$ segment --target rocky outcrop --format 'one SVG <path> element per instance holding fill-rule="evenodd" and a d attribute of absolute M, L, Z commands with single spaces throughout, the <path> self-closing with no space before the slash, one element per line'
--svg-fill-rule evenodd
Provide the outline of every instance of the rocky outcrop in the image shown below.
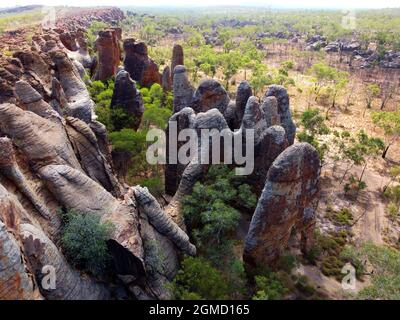
<path fill-rule="evenodd" d="M 271 126 L 276 125 L 280 125 L 281 123 L 281 118 L 279 114 L 278 104 L 278 100 L 273 96 L 268 96 L 270 97 L 266 97 L 262 105 L 261 104 L 261 108 L 265 117 L 266 122 L 268 127 Z"/>
<path fill-rule="evenodd" d="M 165 92 L 170 92 L 172 89 L 172 81 L 171 70 L 169 66 L 166 66 L 163 71 L 162 76 L 162 87 Z"/>
<path fill-rule="evenodd" d="M 74 51 L 78 50 L 78 48 L 75 34 L 71 32 L 64 32 L 60 34 L 60 40 L 65 47 L 69 50 Z"/>
<path fill-rule="evenodd" d="M 119 40 L 119 33 L 114 29 L 107 29 L 109 30 L 100 31 L 96 40 L 95 44 L 98 54 L 98 59 L 97 72 L 94 79 L 103 81 L 107 80 L 116 74 L 121 58 L 121 54 Z"/>
<path fill-rule="evenodd" d="M 68 115 L 78 118 L 88 123 L 94 118 L 94 103 L 90 98 L 89 92 L 87 90 L 86 86 L 72 62 L 68 57 L 66 53 L 61 51 L 51 52 L 51 58 L 55 65 L 55 69 L 57 78 L 60 83 L 68 103 L 69 110 L 68 111 Z"/>
<path fill-rule="evenodd" d="M 0 131 L 4 133 L 13 140 L 16 145 L 25 155 L 31 166 L 36 170 L 41 167 L 50 164 L 65 164 L 77 169 L 81 170 L 81 166 L 74 153 L 65 131 L 59 124 L 43 118 L 29 111 L 25 111 L 14 105 L 10 104 L 2 104 L 0 107 Z"/>
<path fill-rule="evenodd" d="M 139 210 L 147 215 L 149 221 L 160 233 L 164 235 L 169 239 L 179 248 L 185 253 L 193 256 L 196 254 L 196 250 L 195 246 L 190 243 L 188 235 L 165 213 L 157 201 L 149 192 L 147 188 L 135 187 L 134 192 L 135 198 L 139 206 Z"/>
<path fill-rule="evenodd" d="M 0 296 L 0 300 L 31 300 L 40 298 L 40 294 L 35 292 L 33 278 L 27 273 L 26 269 L 27 269 L 21 254 L 20 248 L 16 240 L 11 231 L 8 231 L 5 225 L 0 218 Z M 0 207 L 3 211 L 6 208 Z M 0 206 L 4 206 L 3 205 L 0 201 Z"/>
<path fill-rule="evenodd" d="M 132 79 L 139 82 L 141 86 L 148 87 L 155 83 L 161 84 L 161 76 L 159 72 L 158 67 L 154 61 L 149 58 L 146 44 L 142 42 L 136 42 L 133 38 L 129 38 L 124 40 L 123 46 L 125 53 L 124 66 L 125 70 L 129 73 Z"/>
<path fill-rule="evenodd" d="M 310 250 L 313 239 L 313 227 L 315 223 L 315 211 L 317 204 L 317 197 L 319 190 L 320 160 L 317 152 L 310 144 L 302 143 L 289 147 L 277 157 L 269 169 L 266 182 L 255 212 L 245 242 L 244 259 L 249 268 L 259 265 L 272 265 L 278 261 L 280 255 L 287 246 L 293 228 L 301 234 L 302 251 Z"/>
<path fill-rule="evenodd" d="M 192 102 L 192 108 L 197 112 L 205 112 L 211 109 L 215 108 L 219 110 L 223 115 L 229 103 L 229 97 L 226 91 L 221 84 L 217 81 L 213 79 L 208 79 L 201 82 L 199 86 L 195 92 Z"/>
<path fill-rule="evenodd" d="M 286 89 L 282 86 L 276 85 L 271 85 L 268 89 L 264 97 L 264 101 L 268 97 L 273 96 L 277 99 L 278 107 L 278 113 L 280 117 L 280 121 L 281 125 L 286 131 L 287 139 L 290 145 L 294 144 L 294 140 L 296 131 L 296 127 L 292 119 L 291 112 L 289 106 L 289 96 Z"/>
<path fill-rule="evenodd" d="M 80 160 L 81 165 L 86 174 L 101 185 L 108 191 L 118 197 L 121 193 L 120 186 L 106 157 L 99 147 L 98 140 L 95 134 L 89 125 L 78 119 L 70 117 L 66 117 L 66 130 L 73 149 L 76 155 Z"/>
<path fill-rule="evenodd" d="M 37 289 L 35 278 L 31 274 L 21 251 L 21 244 L 18 237 L 21 218 L 24 210 L 16 198 L 12 195 L 0 183 L 0 300 L 24 300 L 41 299 L 41 295 Z"/>
<path fill-rule="evenodd" d="M 136 87 L 135 81 L 132 80 L 128 72 L 124 70 L 118 72 L 115 82 L 115 85 L 111 102 L 110 107 L 111 109 L 116 108 L 120 108 L 131 118 L 130 124 L 132 129 L 136 130 L 139 128 L 144 111 L 144 107 L 141 93 Z M 115 130 L 121 130 L 122 128 L 115 127 Z"/>
<path fill-rule="evenodd" d="M 194 90 L 188 79 L 186 68 L 181 65 L 177 65 L 173 71 L 173 94 L 174 96 L 173 101 L 174 113 L 178 112 L 186 107 L 190 107 L 192 103 Z"/>
<path fill-rule="evenodd" d="M 241 81 L 237 89 L 236 96 L 236 101 L 234 105 L 234 106 L 231 129 L 239 129 L 240 126 L 242 121 L 246 105 L 249 98 L 253 95 L 251 86 L 250 85 L 247 81 Z"/>
<path fill-rule="evenodd" d="M 176 66 L 180 65 L 184 65 L 184 54 L 182 46 L 178 44 L 174 44 L 173 49 L 171 63 L 171 70 L 174 71 Z"/>
<path fill-rule="evenodd" d="M 13 146 L 11 140 L 5 137 L 0 138 L 0 172 L 14 183 L 20 192 L 29 199 L 40 215 L 41 215 L 46 219 L 51 219 L 52 215 L 47 207 L 37 195 L 26 178 L 21 171 L 17 162 Z"/>

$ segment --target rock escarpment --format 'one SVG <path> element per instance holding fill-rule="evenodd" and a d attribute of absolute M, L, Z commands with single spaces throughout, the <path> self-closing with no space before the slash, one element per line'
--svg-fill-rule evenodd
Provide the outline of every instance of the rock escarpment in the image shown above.
<path fill-rule="evenodd" d="M 150 194 L 139 187 L 123 187 L 115 176 L 105 126 L 95 120 L 94 105 L 79 72 L 78 65 L 71 58 L 71 49 L 86 46 L 76 30 L 69 36 L 62 36 L 64 45 L 54 31 L 35 37 L 35 49 L 17 52 L 1 70 L 1 85 L 8 90 L 1 92 L 0 121 L 0 299 L 103 299 L 114 298 L 114 287 L 122 285 L 131 297 L 141 299 L 169 298 L 170 294 L 166 287 L 179 268 L 178 255 L 182 252 L 195 255 L 195 249 L 185 232 L 168 217 L 162 208 Z M 111 221 L 116 228 L 106 242 L 112 257 L 113 275 L 118 283 L 102 284 L 96 279 L 72 267 L 63 255 L 59 242 L 63 225 L 59 215 L 60 210 L 74 210 L 82 214 L 96 214 L 103 221 Z M 140 122 L 143 106 L 140 95 L 128 73 L 123 70 L 118 74 L 113 98 L 112 107 L 120 106 L 137 116 L 136 129 Z M 41 283 L 49 265 L 54 268 L 58 286 L 53 290 L 46 290 Z M 166 252 L 162 269 L 151 265 L 152 257 L 160 250 Z"/>

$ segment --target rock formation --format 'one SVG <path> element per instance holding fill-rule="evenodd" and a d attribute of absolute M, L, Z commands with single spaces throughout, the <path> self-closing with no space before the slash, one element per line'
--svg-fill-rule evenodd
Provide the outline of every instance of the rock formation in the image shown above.
<path fill-rule="evenodd" d="M 168 92 L 172 90 L 172 83 L 171 70 L 169 66 L 166 66 L 163 71 L 162 76 L 162 87 L 164 91 Z"/>
<path fill-rule="evenodd" d="M 159 72 L 158 67 L 154 61 L 149 58 L 146 44 L 142 42 L 136 42 L 134 39 L 130 38 L 124 40 L 123 46 L 125 53 L 124 66 L 125 70 L 129 73 L 132 79 L 139 82 L 141 86 L 149 87 L 155 83 L 161 84 L 161 76 Z"/>
<path fill-rule="evenodd" d="M 278 156 L 270 167 L 262 194 L 258 202 L 257 207 L 252 219 L 249 231 L 246 237 L 244 253 L 244 259 L 249 266 L 253 267 L 257 265 L 271 265 L 277 262 L 280 255 L 287 246 L 293 228 L 301 234 L 301 239 L 302 250 L 306 252 L 311 248 L 313 240 L 313 229 L 315 222 L 315 213 L 319 188 L 320 160 L 317 152 L 310 144 L 302 143 L 289 147 Z"/>
<path fill-rule="evenodd" d="M 136 87 L 135 81 L 132 80 L 128 72 L 124 70 L 118 72 L 115 82 L 115 85 L 111 102 L 110 108 L 121 108 L 125 113 L 131 117 L 131 125 L 132 129 L 136 130 L 139 128 L 144 111 L 144 107 L 142 97 L 140 91 Z M 114 128 L 117 130 L 121 130 L 123 128 Z"/>
<path fill-rule="evenodd" d="M 217 81 L 213 79 L 207 79 L 201 82 L 194 94 L 192 102 L 192 108 L 197 112 L 205 112 L 211 109 L 215 108 L 219 110 L 223 115 L 229 103 L 229 97 L 227 93 L 221 84 Z"/>
<path fill-rule="evenodd" d="M 107 80 L 116 74 L 121 58 L 121 54 L 119 40 L 119 32 L 114 29 L 107 29 L 99 32 L 98 37 L 96 40 L 95 45 L 98 53 L 98 57 L 97 72 L 94 79 L 103 81 Z"/>
<path fill-rule="evenodd" d="M 289 106 L 289 97 L 286 89 L 283 86 L 275 85 L 270 86 L 265 95 L 264 99 L 270 96 L 274 96 L 277 100 L 278 104 L 278 113 L 280 117 L 280 121 L 283 128 L 285 129 L 288 141 L 290 145 L 294 143 L 294 139 L 296 131 L 296 127 L 292 119 L 291 112 Z"/>
<path fill-rule="evenodd" d="M 187 71 L 185 67 L 181 65 L 175 67 L 173 71 L 173 90 L 174 96 L 173 101 L 174 113 L 178 112 L 184 108 L 191 106 L 193 98 L 194 89 L 190 83 L 188 79 Z"/>
<path fill-rule="evenodd" d="M 174 44 L 173 48 L 171 64 L 171 69 L 173 73 L 174 71 L 176 66 L 180 65 L 184 65 L 184 54 L 182 46 L 178 44 Z"/>
<path fill-rule="evenodd" d="M 114 173 L 128 161 L 122 157 L 113 157 L 105 126 L 96 120 L 95 107 L 84 82 L 85 68 L 94 69 L 97 59 L 97 78 L 103 80 L 116 75 L 115 86 L 110 107 L 123 109 L 132 119 L 132 129 L 138 130 L 144 110 L 142 98 L 135 81 L 146 87 L 159 82 L 165 91 L 173 90 L 173 114 L 169 121 L 168 130 L 176 124 L 178 132 L 189 127 L 199 134 L 202 129 L 225 130 L 227 138 L 241 138 L 241 145 L 254 144 L 254 171 L 245 178 L 260 198 L 245 241 L 244 258 L 248 269 L 261 264 L 273 266 L 286 246 L 293 229 L 301 232 L 301 249 L 306 253 L 312 245 L 319 184 L 320 163 L 316 150 L 308 144 L 293 144 L 296 129 L 291 116 L 287 91 L 281 86 L 270 86 L 261 102 L 253 96 L 251 86 L 245 81 L 239 84 L 234 102 L 221 84 L 212 79 L 203 80 L 195 90 L 190 83 L 183 62 L 182 46 L 174 45 L 171 68 L 165 67 L 162 79 L 157 65 L 149 58 L 146 45 L 133 39 L 124 40 L 125 59 L 124 68 L 119 70 L 121 31 L 118 27 L 101 31 L 96 42 L 98 58 L 90 57 L 82 27 L 87 27 L 94 20 L 93 11 L 109 24 L 124 17 L 121 10 L 109 9 L 83 9 L 79 17 L 67 14 L 56 21 L 57 29 L 42 30 L 33 36 L 31 45 L 23 46 L 11 57 L 1 58 L 0 86 L 0 299 L 103 299 L 116 298 L 113 288 L 120 286 L 134 299 L 166 299 L 172 297 L 167 285 L 177 273 L 182 254 L 196 255 L 196 248 L 190 241 L 180 207 L 183 197 L 190 194 L 195 183 L 203 178 L 210 166 L 196 160 L 211 155 L 211 140 L 198 142 L 193 157 L 188 164 L 167 164 L 165 170 L 165 188 L 172 199 L 164 208 L 146 188 L 121 183 Z M 97 215 L 102 222 L 111 221 L 115 228 L 106 241 L 112 259 L 110 283 L 102 283 L 69 264 L 59 245 L 64 222 L 58 214 L 60 210 Z M 50 265 L 55 269 L 58 286 L 51 291 L 43 287 L 44 270 Z M 171 138 L 166 149 L 184 144 Z M 244 167 L 234 159 L 231 168 Z M 227 141 L 217 136 L 217 142 L 224 146 Z M 248 133 L 254 133 L 254 142 L 248 139 Z M 154 258 L 162 256 L 161 262 Z"/>
<path fill-rule="evenodd" d="M 74 269 L 64 257 L 59 247 L 60 232 L 63 224 L 57 212 L 61 209 L 96 214 L 104 221 L 111 221 L 116 228 L 106 243 L 113 258 L 113 271 L 129 294 L 141 299 L 164 299 L 171 296 L 165 285 L 173 278 L 179 268 L 179 252 L 195 254 L 195 247 L 191 244 L 187 235 L 163 210 L 153 196 L 143 189 L 123 187 L 114 174 L 110 147 L 105 126 L 95 120 L 94 105 L 82 79 L 82 65 L 76 54 L 81 49 L 87 49 L 81 30 L 77 29 L 61 32 L 64 46 L 54 30 L 33 38 L 35 49 L 17 52 L 13 58 L 7 58 L 4 68 L 0 69 L 0 87 L 6 89 L 1 92 L 0 119 L 0 299 L 107 299 L 115 295 L 111 286 L 100 284 L 88 275 Z M 128 73 L 123 70 L 117 76 L 111 107 L 122 106 L 129 114 L 137 116 L 133 129 L 139 126 L 143 108 L 141 97 Z M 45 290 L 42 285 L 43 271 L 48 265 L 54 266 L 57 278 L 57 287 L 53 290 Z M 166 254 L 161 271 L 152 263 L 154 255 L 160 251 Z M 112 30 L 119 42 L 121 35 L 117 28 Z M 148 67 L 144 72 L 143 79 L 151 78 Z"/>
<path fill-rule="evenodd" d="M 80 119 L 88 123 L 93 119 L 94 103 L 90 98 L 89 92 L 87 91 L 86 86 L 72 62 L 68 57 L 66 53 L 62 51 L 53 51 L 51 54 L 51 58 L 55 65 L 56 76 L 59 82 L 67 100 L 69 109 L 67 114 Z"/>

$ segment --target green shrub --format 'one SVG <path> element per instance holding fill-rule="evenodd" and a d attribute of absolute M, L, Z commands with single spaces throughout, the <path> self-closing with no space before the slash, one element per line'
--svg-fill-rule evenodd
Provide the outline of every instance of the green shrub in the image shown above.
<path fill-rule="evenodd" d="M 197 182 L 194 187 L 191 195 L 185 197 L 182 202 L 183 213 L 188 227 L 192 230 L 198 245 L 208 247 L 212 244 L 220 245 L 238 225 L 240 217 L 239 211 L 235 208 L 244 200 L 244 207 L 254 208 L 256 201 L 256 197 L 251 192 L 248 185 L 235 181 L 237 179 L 232 171 L 226 166 L 220 164 L 215 166 L 211 166 L 204 182 Z M 240 198 L 240 191 L 244 192 L 246 199 Z M 238 184 L 236 188 L 234 184 Z"/>
<path fill-rule="evenodd" d="M 386 300 L 400 300 L 400 253 L 398 250 L 384 246 L 379 246 L 367 241 L 363 246 L 354 252 L 360 261 L 367 259 L 372 266 L 374 271 L 371 275 L 371 284 L 360 291 L 358 297 L 361 299 L 377 300 L 375 299 Z"/>
<path fill-rule="evenodd" d="M 256 288 L 256 293 L 252 299 L 255 300 L 278 300 L 283 299 L 284 295 L 288 293 L 288 289 L 284 286 L 276 273 L 270 272 L 269 274 L 260 276 L 255 276 Z"/>
<path fill-rule="evenodd" d="M 345 264 L 342 260 L 335 256 L 330 255 L 323 258 L 321 262 L 321 270 L 324 275 L 329 276 L 334 276 L 339 280 L 344 276 L 340 273 Z"/>
<path fill-rule="evenodd" d="M 342 226 L 350 226 L 352 225 L 354 221 L 353 219 L 353 215 L 350 209 L 346 208 L 343 208 L 339 211 L 337 211 L 329 210 L 327 217 L 336 224 Z"/>
<path fill-rule="evenodd" d="M 66 222 L 62 232 L 61 243 L 64 252 L 68 260 L 75 266 L 96 275 L 102 274 L 105 270 L 110 259 L 110 257 L 106 243 L 115 228 L 111 222 L 100 223 L 100 216 L 90 213 L 81 213 L 70 211 L 64 216 Z"/>
<path fill-rule="evenodd" d="M 198 258 L 188 257 L 183 260 L 181 269 L 176 276 L 172 284 L 172 290 L 176 299 L 208 299 L 215 300 L 226 299 L 229 292 L 227 284 L 218 270 L 211 266 L 211 264 L 201 257 Z"/>
<path fill-rule="evenodd" d="M 285 272 L 290 273 L 293 269 L 297 267 L 299 263 L 296 256 L 290 252 L 288 251 L 282 254 L 279 260 L 278 267 L 280 270 L 284 270 Z"/>
<path fill-rule="evenodd" d="M 396 203 L 392 202 L 390 202 L 387 207 L 386 210 L 386 212 L 389 218 L 393 221 L 394 221 L 398 218 L 400 209 L 399 210 L 399 206 Z"/>

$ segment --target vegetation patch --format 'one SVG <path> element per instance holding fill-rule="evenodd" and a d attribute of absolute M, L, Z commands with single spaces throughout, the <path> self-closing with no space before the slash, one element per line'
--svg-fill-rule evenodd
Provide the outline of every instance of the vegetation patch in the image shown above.
<path fill-rule="evenodd" d="M 99 216 L 91 213 L 81 213 L 73 211 L 68 211 L 63 217 L 65 224 L 62 231 L 61 244 L 64 252 L 69 262 L 76 267 L 97 276 L 104 273 L 110 261 L 111 257 L 108 250 L 106 241 L 109 239 L 114 229 L 114 225 L 108 221 L 101 224 Z"/>

